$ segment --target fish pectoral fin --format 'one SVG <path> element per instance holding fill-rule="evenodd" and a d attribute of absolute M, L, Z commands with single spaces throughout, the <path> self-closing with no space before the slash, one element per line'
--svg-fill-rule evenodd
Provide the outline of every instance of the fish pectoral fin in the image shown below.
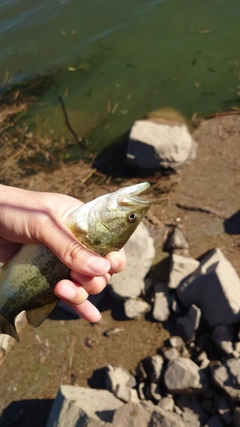
<path fill-rule="evenodd" d="M 20 341 L 19 338 L 18 333 L 17 333 L 15 325 L 9 322 L 1 315 L 0 316 L 0 333 L 6 334 L 12 337 L 18 342 Z"/>
<path fill-rule="evenodd" d="M 59 301 L 57 298 L 55 301 L 38 308 L 31 310 L 26 311 L 26 317 L 29 325 L 35 328 L 41 325 L 47 317 L 55 307 Z"/>

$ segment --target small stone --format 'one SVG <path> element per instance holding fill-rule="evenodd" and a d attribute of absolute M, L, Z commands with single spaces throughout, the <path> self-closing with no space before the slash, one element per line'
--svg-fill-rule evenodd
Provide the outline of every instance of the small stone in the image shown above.
<path fill-rule="evenodd" d="M 118 384 L 117 385 L 114 393 L 117 398 L 121 400 L 125 403 L 127 403 L 131 401 L 131 388 L 129 387 Z"/>
<path fill-rule="evenodd" d="M 146 391 L 145 389 L 146 387 L 144 382 L 140 382 L 138 386 L 138 395 L 140 400 L 145 400 L 146 396 L 144 395 L 146 395 L 145 391 Z"/>
<path fill-rule="evenodd" d="M 197 357 L 194 361 L 197 363 L 200 368 L 201 369 L 205 369 L 209 366 L 210 362 L 210 361 L 207 356 L 207 353 L 204 351 L 202 351 Z"/>
<path fill-rule="evenodd" d="M 231 400 L 236 402 L 240 402 L 240 359 L 230 358 L 225 363 L 218 365 L 214 366 L 210 366 L 210 370 L 212 378 L 215 384 L 222 389 L 229 398 Z"/>
<path fill-rule="evenodd" d="M 199 427 L 201 426 L 200 422 L 197 417 L 194 413 L 187 412 L 183 412 L 182 415 L 182 416 L 184 423 L 185 427 Z"/>
<path fill-rule="evenodd" d="M 182 357 L 178 358 L 170 361 L 167 366 L 164 376 L 164 381 L 167 388 L 170 393 L 174 394 L 193 394 L 201 393 L 208 389 L 209 385 L 207 377 L 192 360 Z"/>
<path fill-rule="evenodd" d="M 161 322 L 167 321 L 170 315 L 171 300 L 169 291 L 167 287 L 164 283 L 157 283 L 155 286 L 155 299 L 154 303 L 153 312 L 152 314 L 154 319 Z"/>
<path fill-rule="evenodd" d="M 168 341 L 172 348 L 176 348 L 181 356 L 188 357 L 189 355 L 189 353 L 183 340 L 180 336 L 171 336 Z"/>
<path fill-rule="evenodd" d="M 173 254 L 172 256 L 171 263 L 171 267 L 168 284 L 168 287 L 172 289 L 176 289 L 182 280 L 184 279 L 191 274 L 199 267 L 200 263 L 196 260 L 192 258 L 186 257 L 181 256 L 177 254 Z"/>
<path fill-rule="evenodd" d="M 154 403 L 158 403 L 161 399 L 161 395 L 159 386 L 155 383 L 150 383 L 149 387 L 148 388 L 148 393 L 151 399 Z"/>
<path fill-rule="evenodd" d="M 226 355 L 231 355 L 233 352 L 234 330 L 234 329 L 233 325 L 225 324 L 221 324 L 214 327 L 212 334 L 212 340 L 217 349 L 219 350 L 221 354 Z"/>
<path fill-rule="evenodd" d="M 139 363 L 136 370 L 137 372 L 136 376 L 140 382 L 145 381 L 143 382 L 147 381 L 151 383 L 159 383 L 161 377 L 163 365 L 164 363 L 163 357 L 161 355 L 155 354 L 157 355 L 147 357 L 140 362 Z"/>
<path fill-rule="evenodd" d="M 151 310 L 151 306 L 149 304 L 142 300 L 133 299 L 129 299 L 124 302 L 124 311 L 127 318 L 131 319 L 135 319 L 139 318 L 144 315 Z"/>
<path fill-rule="evenodd" d="M 163 347 L 162 349 L 161 347 L 161 352 L 165 360 L 172 360 L 178 358 L 180 355 L 177 349 L 175 348 L 167 348 Z"/>
<path fill-rule="evenodd" d="M 194 341 L 195 337 L 195 333 L 197 330 L 199 326 L 201 317 L 201 311 L 195 304 L 191 305 L 186 315 L 178 318 L 176 322 L 176 326 L 179 334 L 184 340 L 185 342 Z"/>
<path fill-rule="evenodd" d="M 171 397 L 163 397 L 158 404 L 158 406 L 167 411 L 173 412 L 174 406 L 174 399 Z"/>
<path fill-rule="evenodd" d="M 105 376 L 106 374 L 105 382 L 105 386 L 110 392 L 115 393 L 116 389 L 119 385 L 132 388 L 136 385 L 136 381 L 133 375 L 130 374 L 126 369 L 119 367 L 113 367 L 112 365 L 108 365 L 106 369 Z"/>

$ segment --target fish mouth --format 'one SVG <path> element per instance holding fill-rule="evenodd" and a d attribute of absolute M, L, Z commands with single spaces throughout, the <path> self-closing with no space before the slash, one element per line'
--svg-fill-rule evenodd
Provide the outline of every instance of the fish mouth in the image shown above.
<path fill-rule="evenodd" d="M 119 205 L 124 206 L 134 206 L 139 205 L 143 207 L 149 207 L 152 205 L 152 201 L 148 199 L 145 199 L 138 196 L 141 194 L 147 189 L 151 186 L 148 182 L 142 182 L 144 183 L 137 184 L 132 186 L 125 189 L 126 191 L 118 197 L 118 201 Z"/>

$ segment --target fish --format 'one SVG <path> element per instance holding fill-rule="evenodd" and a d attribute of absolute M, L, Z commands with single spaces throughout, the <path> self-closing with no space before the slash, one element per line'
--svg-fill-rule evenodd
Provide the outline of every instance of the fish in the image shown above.
<path fill-rule="evenodd" d="M 0 333 L 7 334 L 19 342 L 19 338 L 16 328 L 15 321 L 16 317 L 20 312 L 25 311 L 28 324 L 33 327 L 39 327 L 55 307 L 60 300 L 55 295 L 53 290 L 56 283 L 61 280 L 70 278 L 70 269 L 66 266 L 43 244 L 23 244 L 18 253 L 0 268 Z M 137 184 L 122 188 L 114 192 L 103 195 L 77 208 L 67 216 L 64 222 L 79 241 L 90 250 L 102 256 L 112 251 L 118 251 L 124 246 L 141 221 L 152 204 L 151 200 L 144 199 L 139 195 L 151 185 L 147 182 Z"/>

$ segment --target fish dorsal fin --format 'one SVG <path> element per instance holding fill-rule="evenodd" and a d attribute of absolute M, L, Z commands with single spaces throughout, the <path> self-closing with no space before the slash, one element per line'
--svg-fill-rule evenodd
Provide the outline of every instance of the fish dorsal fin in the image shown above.
<path fill-rule="evenodd" d="M 4 317 L 0 315 L 0 333 L 6 334 L 12 337 L 18 342 L 20 341 L 16 329 L 15 325 L 7 321 Z"/>
<path fill-rule="evenodd" d="M 35 328 L 41 325 L 43 322 L 55 307 L 59 301 L 57 298 L 55 301 L 38 308 L 31 310 L 26 311 L 26 317 L 29 324 L 31 326 Z"/>

